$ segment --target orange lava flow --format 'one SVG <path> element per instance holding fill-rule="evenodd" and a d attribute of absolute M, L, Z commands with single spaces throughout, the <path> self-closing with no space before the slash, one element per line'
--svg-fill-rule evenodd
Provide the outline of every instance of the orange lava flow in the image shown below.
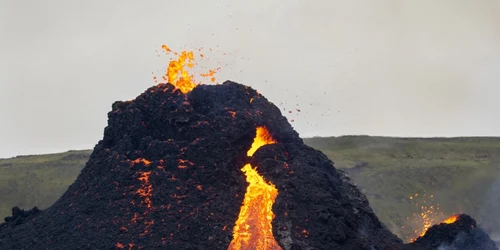
<path fill-rule="evenodd" d="M 272 210 L 272 206 L 279 192 L 272 183 L 267 183 L 261 175 L 250 164 L 246 164 L 241 170 L 245 173 L 247 182 L 249 183 L 240 212 L 233 231 L 233 238 L 227 250 L 244 250 L 248 249 L 271 250 L 281 250 L 281 248 L 274 238 L 271 223 L 274 217 Z M 265 127 L 257 127 L 256 136 L 250 149 L 247 153 L 248 156 L 252 156 L 258 148 L 264 145 L 276 143 Z"/>
<path fill-rule="evenodd" d="M 170 61 L 167 69 L 164 76 L 162 76 L 163 80 L 164 80 L 172 84 L 177 88 L 183 93 L 185 94 L 191 91 L 195 87 L 202 82 L 196 82 L 194 75 L 188 72 L 193 69 L 196 64 L 194 64 L 195 56 L 193 51 L 182 51 L 181 53 L 173 52 L 167 45 L 162 45 L 162 48 L 165 53 L 173 53 L 177 58 Z M 212 83 L 216 82 L 215 74 L 218 69 L 214 70 L 212 69 L 207 73 L 203 73 L 199 75 L 202 77 L 209 78 Z M 200 53 L 200 58 L 203 59 L 204 55 Z M 156 77 L 154 77 L 154 78 L 156 82 Z"/>
<path fill-rule="evenodd" d="M 272 137 L 266 127 L 257 127 L 256 132 L 256 137 L 255 137 L 251 147 L 247 152 L 248 157 L 249 156 L 253 156 L 254 153 L 262 146 L 269 144 L 275 144 L 276 142 Z"/>

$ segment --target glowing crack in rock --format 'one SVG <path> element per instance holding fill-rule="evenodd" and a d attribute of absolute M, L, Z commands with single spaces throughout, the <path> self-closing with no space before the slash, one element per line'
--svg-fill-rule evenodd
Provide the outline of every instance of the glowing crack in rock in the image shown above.
<path fill-rule="evenodd" d="M 272 210 L 272 206 L 279 192 L 274 185 L 266 182 L 262 176 L 250 164 L 246 164 L 241 170 L 246 175 L 246 179 L 249 184 L 247 188 L 243 203 L 235 226 L 233 230 L 233 238 L 227 250 L 242 250 L 246 249 L 273 250 L 281 250 L 281 248 L 274 238 L 272 230 L 272 221 L 274 217 Z M 246 154 L 251 157 L 257 149 L 264 145 L 276 143 L 265 127 L 257 127 L 256 136 L 250 149 Z"/>

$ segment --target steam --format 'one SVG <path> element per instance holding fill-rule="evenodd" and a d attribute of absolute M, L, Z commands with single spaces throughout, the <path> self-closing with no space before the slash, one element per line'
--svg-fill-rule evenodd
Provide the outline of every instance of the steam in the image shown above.
<path fill-rule="evenodd" d="M 456 237 L 451 244 L 442 243 L 437 249 L 438 250 L 459 250 L 463 249 L 463 243 L 465 239 L 465 233 L 461 232 L 456 236 Z"/>
<path fill-rule="evenodd" d="M 437 250 L 460 250 L 456 248 L 457 247 L 449 246 L 444 246 L 442 245 L 438 247 Z"/>

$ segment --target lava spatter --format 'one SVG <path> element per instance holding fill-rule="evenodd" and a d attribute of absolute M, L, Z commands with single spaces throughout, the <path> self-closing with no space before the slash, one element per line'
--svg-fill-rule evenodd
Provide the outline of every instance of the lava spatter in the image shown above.
<path fill-rule="evenodd" d="M 174 52 L 166 45 L 162 45 L 163 51 L 167 54 L 172 54 L 178 58 L 170 60 L 169 64 L 162 78 L 165 81 L 172 84 L 184 94 L 188 93 L 194 89 L 197 85 L 202 84 L 202 81 L 196 81 L 195 76 L 191 71 L 194 71 L 195 66 L 199 64 L 195 62 L 195 52 L 191 51 Z M 199 73 L 199 76 L 203 78 L 208 78 L 210 83 L 216 83 L 216 79 L 215 75 L 220 68 L 211 69 L 206 73 Z M 206 56 L 200 52 L 199 57 L 202 59 Z M 155 83 L 158 84 L 157 77 L 153 76 Z M 198 48 L 198 52 L 202 51 Z"/>
<path fill-rule="evenodd" d="M 474 219 L 465 214 L 460 214 L 451 216 L 444 220 L 440 223 L 432 226 L 428 229 L 424 235 L 418 238 L 411 244 L 419 249 L 423 249 L 438 250 L 442 248 L 458 250 L 498 250 L 498 249 L 485 231 L 479 227 Z"/>

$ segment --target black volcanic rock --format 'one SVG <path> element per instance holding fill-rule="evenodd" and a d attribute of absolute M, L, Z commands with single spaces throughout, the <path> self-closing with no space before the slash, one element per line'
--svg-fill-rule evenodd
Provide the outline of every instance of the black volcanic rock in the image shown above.
<path fill-rule="evenodd" d="M 16 226 L 23 223 L 26 219 L 37 214 L 41 212 L 37 207 L 35 207 L 27 211 L 19 208 L 20 207 L 13 207 L 12 210 L 12 216 L 9 216 L 5 218 L 6 225 L 15 226 Z"/>
<path fill-rule="evenodd" d="M 273 234 L 285 249 L 385 249 L 392 244 L 401 242 L 395 239 L 394 235 L 384 228 L 369 206 L 368 200 L 359 191 L 346 173 L 341 170 L 335 170 L 331 161 L 323 154 L 303 144 L 288 143 L 269 145 L 257 152 L 252 159 L 252 165 L 258 167 L 261 174 L 268 180 L 275 184 L 279 191 L 273 210 L 276 216 L 273 222 Z"/>
<path fill-rule="evenodd" d="M 430 227 L 427 231 L 424 236 L 420 237 L 413 243 L 411 245 L 422 247 L 431 250 L 498 250 L 494 242 L 490 238 L 487 233 L 477 226 L 475 220 L 466 214 L 461 214 L 454 223 L 449 224 L 443 223 Z"/>
<path fill-rule="evenodd" d="M 0 249 L 212 249 L 227 249 L 232 238 L 232 232 L 248 185 L 241 170 L 245 163 L 251 162 L 265 179 L 272 182 L 279 191 L 274 206 L 273 235 L 284 250 L 313 249 L 387 249 L 391 246 L 402 246 L 402 242 L 384 227 L 372 211 L 365 196 L 357 189 L 346 173 L 336 169 L 324 154 L 305 145 L 277 107 L 251 88 L 232 82 L 226 82 L 221 85 L 199 86 L 185 95 L 168 83 L 152 87 L 132 101 L 114 103 L 104 133 L 104 138 L 96 145 L 88 162 L 77 179 L 59 200 L 42 212 L 27 216 L 15 224 L 0 224 Z M 250 159 L 246 154 L 251 145 L 258 126 L 265 126 L 278 143 L 261 147 Z"/>

